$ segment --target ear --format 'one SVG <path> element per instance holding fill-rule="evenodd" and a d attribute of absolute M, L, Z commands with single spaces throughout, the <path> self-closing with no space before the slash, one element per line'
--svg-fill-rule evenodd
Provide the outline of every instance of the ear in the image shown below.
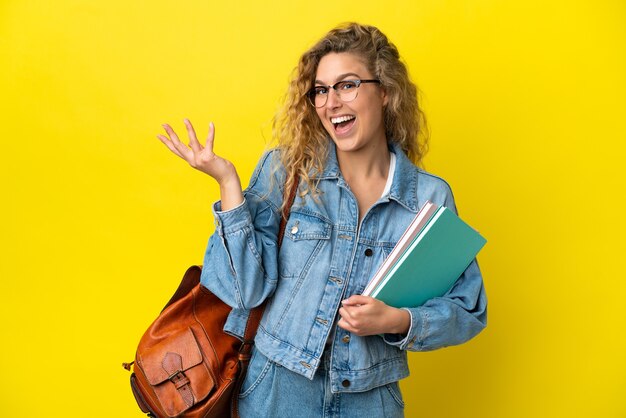
<path fill-rule="evenodd" d="M 381 86 L 381 96 L 383 100 L 383 106 L 384 108 L 387 104 L 389 100 L 389 97 L 387 93 L 385 88 Z"/>

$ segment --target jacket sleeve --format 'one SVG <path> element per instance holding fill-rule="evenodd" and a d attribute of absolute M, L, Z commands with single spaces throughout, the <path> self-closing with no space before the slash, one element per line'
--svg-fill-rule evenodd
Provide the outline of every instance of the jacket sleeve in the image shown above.
<path fill-rule="evenodd" d="M 416 308 L 405 308 L 411 314 L 411 324 L 407 335 L 391 334 L 384 334 L 383 339 L 389 344 L 404 350 L 415 351 L 429 351 L 448 346 L 461 344 L 471 339 L 484 329 L 487 323 L 487 300 L 481 272 L 476 259 L 474 259 L 447 293 L 441 297 L 433 298 Z M 443 191 L 443 205 L 456 212 L 456 208 L 451 190 L 447 184 Z"/>
<path fill-rule="evenodd" d="M 278 269 L 277 257 L 278 253 L 277 236 L 280 223 L 280 206 L 282 202 L 282 189 L 284 181 L 279 174 L 272 174 L 272 165 L 278 151 L 270 151 L 262 157 L 253 174 L 249 186 L 244 192 L 244 202 L 239 206 L 228 211 L 221 211 L 221 201 L 216 202 L 213 207 L 215 222 L 215 231 L 209 240 L 205 254 L 201 279 L 202 284 L 232 308 L 250 309 L 259 305 L 274 292 L 277 283 Z"/>

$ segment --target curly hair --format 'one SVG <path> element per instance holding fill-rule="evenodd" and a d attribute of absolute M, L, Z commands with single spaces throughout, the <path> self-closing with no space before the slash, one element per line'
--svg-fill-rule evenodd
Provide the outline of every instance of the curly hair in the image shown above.
<path fill-rule="evenodd" d="M 314 108 L 308 100 L 306 94 L 313 86 L 319 62 L 325 54 L 347 52 L 360 57 L 369 70 L 381 83 L 389 99 L 384 111 L 384 123 L 387 140 L 398 144 L 408 157 L 417 165 L 421 165 L 422 159 L 428 148 L 428 133 L 424 114 L 418 104 L 417 87 L 410 79 L 406 66 L 401 60 L 397 49 L 377 27 L 348 22 L 333 29 L 301 56 L 298 65 L 294 70 L 284 101 L 283 107 L 276 114 L 273 121 L 273 135 L 280 150 L 280 161 L 285 168 L 287 177 L 286 190 L 291 190 L 296 173 L 305 184 L 299 194 L 303 196 L 310 192 L 315 198 L 317 191 L 314 181 L 315 175 L 322 172 L 326 161 L 329 145 L 328 134 L 324 128 Z"/>

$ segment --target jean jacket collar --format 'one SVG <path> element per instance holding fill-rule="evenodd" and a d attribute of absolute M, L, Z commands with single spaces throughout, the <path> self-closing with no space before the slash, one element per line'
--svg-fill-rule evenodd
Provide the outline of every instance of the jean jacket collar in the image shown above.
<path fill-rule="evenodd" d="M 390 151 L 396 155 L 396 166 L 392 183 L 387 199 L 394 200 L 412 212 L 416 212 L 419 210 L 417 197 L 418 175 L 413 164 L 406 155 L 398 144 L 391 142 L 388 145 Z M 343 179 L 338 163 L 335 144 L 331 142 L 328 151 L 327 161 L 324 170 L 320 176 L 313 176 L 320 180 Z"/>

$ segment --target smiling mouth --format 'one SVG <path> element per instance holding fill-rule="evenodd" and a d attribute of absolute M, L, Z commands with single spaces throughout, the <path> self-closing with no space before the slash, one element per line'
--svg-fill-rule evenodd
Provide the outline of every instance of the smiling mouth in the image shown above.
<path fill-rule="evenodd" d="M 341 134 L 346 132 L 355 124 L 356 116 L 351 115 L 342 116 L 331 118 L 331 123 L 332 123 L 336 133 Z"/>

